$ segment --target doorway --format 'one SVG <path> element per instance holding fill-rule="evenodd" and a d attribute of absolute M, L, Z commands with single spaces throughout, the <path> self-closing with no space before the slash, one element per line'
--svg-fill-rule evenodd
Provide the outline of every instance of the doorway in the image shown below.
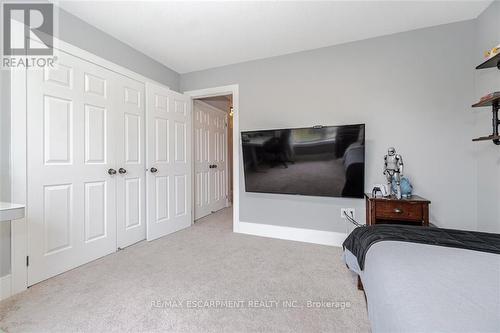
<path fill-rule="evenodd" d="M 231 205 L 233 200 L 232 172 L 233 130 L 233 97 L 231 93 L 193 99 L 193 121 L 194 135 L 193 139 L 194 163 L 194 221 L 204 217 Z"/>

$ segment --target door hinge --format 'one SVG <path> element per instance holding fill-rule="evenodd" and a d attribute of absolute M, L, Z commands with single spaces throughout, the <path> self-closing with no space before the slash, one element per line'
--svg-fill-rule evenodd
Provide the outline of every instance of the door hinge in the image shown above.
<path fill-rule="evenodd" d="M 26 265 L 28 268 L 29 264 L 29 256 L 26 256 Z"/>

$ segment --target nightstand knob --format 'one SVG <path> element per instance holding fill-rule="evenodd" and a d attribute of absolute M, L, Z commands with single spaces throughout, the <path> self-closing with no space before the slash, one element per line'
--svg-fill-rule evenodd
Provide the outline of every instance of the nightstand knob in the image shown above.
<path fill-rule="evenodd" d="M 394 212 L 399 214 L 403 212 L 403 210 L 399 208 L 395 208 L 394 211 Z"/>

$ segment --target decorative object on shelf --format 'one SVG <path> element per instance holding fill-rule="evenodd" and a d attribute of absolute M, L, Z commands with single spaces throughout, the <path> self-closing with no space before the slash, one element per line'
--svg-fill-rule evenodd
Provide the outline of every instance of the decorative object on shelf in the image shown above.
<path fill-rule="evenodd" d="M 387 185 L 381 184 L 375 184 L 372 191 L 372 197 L 377 197 L 377 193 L 380 193 L 382 197 L 386 197 L 388 196 L 388 192 L 386 186 Z"/>
<path fill-rule="evenodd" d="M 390 195 L 394 193 L 397 199 L 402 199 L 400 183 L 403 172 L 403 160 L 400 154 L 396 154 L 395 148 L 391 147 L 388 150 L 388 154 L 384 156 L 384 170 L 383 174 L 387 177 L 387 182 L 388 194 Z M 395 192 L 392 189 L 392 184 L 394 180 L 396 184 Z"/>
<path fill-rule="evenodd" d="M 413 187 L 411 183 L 408 179 L 407 177 L 402 177 L 400 183 L 400 189 L 402 198 L 411 198 L 413 190 Z M 397 185 L 394 179 L 393 178 L 392 187 L 392 188 L 395 193 L 397 189 Z"/>
<path fill-rule="evenodd" d="M 500 98 L 500 92 L 492 92 L 494 93 L 490 93 L 480 98 L 479 104 L 483 105 L 483 103 L 485 103 L 484 106 L 488 106 L 492 104 L 488 104 L 489 102 L 489 101 Z"/>
<path fill-rule="evenodd" d="M 477 107 L 481 107 L 492 106 L 492 123 L 493 131 L 492 135 L 476 138 L 471 141 L 475 141 L 474 142 L 478 141 L 482 141 L 491 140 L 495 145 L 500 145 L 500 140 L 499 129 L 500 121 L 498 115 L 499 111 L 500 99 L 500 92 L 494 92 L 482 97 L 478 103 L 472 105 L 473 108 Z"/>
<path fill-rule="evenodd" d="M 485 61 L 476 67 L 476 69 L 481 69 L 492 68 L 496 67 L 500 70 L 500 45 L 497 46 L 492 48 L 492 49 L 485 52 Z"/>
<path fill-rule="evenodd" d="M 500 53 L 500 44 L 494 47 L 490 50 L 485 51 L 484 56 L 486 61 L 490 59 L 496 55 Z"/>

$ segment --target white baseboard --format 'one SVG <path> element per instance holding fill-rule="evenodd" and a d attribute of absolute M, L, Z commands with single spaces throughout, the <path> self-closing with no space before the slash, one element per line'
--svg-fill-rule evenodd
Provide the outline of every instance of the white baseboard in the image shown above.
<path fill-rule="evenodd" d="M 258 236 L 304 242 L 325 245 L 336 246 L 340 247 L 348 234 L 336 232 L 315 230 L 290 227 L 279 226 L 238 221 L 238 222 L 234 224 L 234 232 L 239 233 Z"/>
<path fill-rule="evenodd" d="M 6 299 L 12 295 L 11 284 L 11 275 L 10 274 L 0 278 L 0 300 Z"/>

